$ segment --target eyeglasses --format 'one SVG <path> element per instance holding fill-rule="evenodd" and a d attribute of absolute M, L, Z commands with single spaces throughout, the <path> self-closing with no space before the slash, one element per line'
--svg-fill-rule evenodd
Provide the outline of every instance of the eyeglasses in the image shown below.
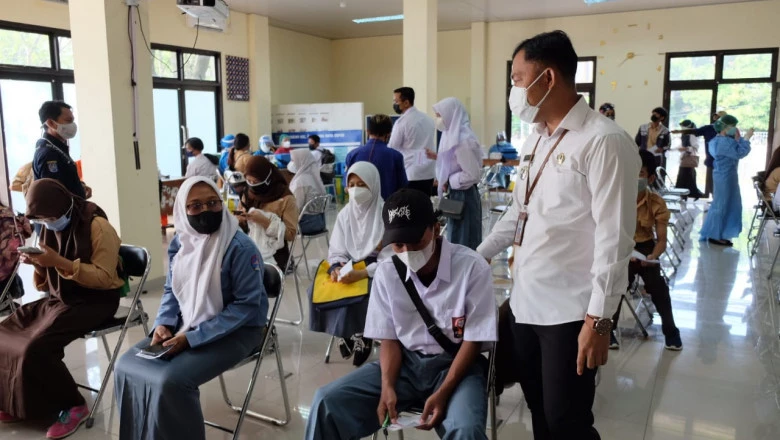
<path fill-rule="evenodd" d="M 215 200 L 211 200 L 205 203 L 196 202 L 186 205 L 187 215 L 197 215 L 201 213 L 206 210 L 214 212 L 221 211 L 223 204 L 222 200 L 216 199 Z"/>

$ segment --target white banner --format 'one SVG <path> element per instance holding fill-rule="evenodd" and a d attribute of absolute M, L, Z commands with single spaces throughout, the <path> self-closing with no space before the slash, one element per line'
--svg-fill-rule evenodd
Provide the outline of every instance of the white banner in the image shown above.
<path fill-rule="evenodd" d="M 308 144 L 308 135 L 316 134 L 320 136 L 322 146 L 356 146 L 362 144 L 363 118 L 363 103 L 324 103 L 322 104 L 297 104 L 277 105 L 272 108 L 272 128 L 275 139 L 282 134 L 290 136 L 292 146 Z"/>

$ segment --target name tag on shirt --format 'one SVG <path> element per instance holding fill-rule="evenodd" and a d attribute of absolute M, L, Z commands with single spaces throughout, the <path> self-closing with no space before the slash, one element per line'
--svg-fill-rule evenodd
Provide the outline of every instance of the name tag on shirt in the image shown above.
<path fill-rule="evenodd" d="M 523 157 L 523 162 L 529 162 L 533 160 L 534 159 L 534 155 L 532 154 L 528 154 Z"/>
<path fill-rule="evenodd" d="M 526 211 L 521 211 L 518 217 L 518 221 L 516 227 L 513 245 L 517 246 L 521 246 L 523 241 L 524 233 L 524 228 L 527 221 L 528 215 Z"/>

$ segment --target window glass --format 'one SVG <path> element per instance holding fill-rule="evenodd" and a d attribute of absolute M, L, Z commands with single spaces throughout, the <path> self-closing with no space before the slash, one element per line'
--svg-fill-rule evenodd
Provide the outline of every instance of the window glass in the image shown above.
<path fill-rule="evenodd" d="M 670 70 L 669 79 L 672 81 L 695 80 L 711 80 L 715 79 L 716 61 L 716 56 L 704 56 L 700 57 L 679 57 L 671 58 L 670 63 Z"/>
<path fill-rule="evenodd" d="M 62 69 L 73 70 L 74 66 L 72 41 L 71 38 L 65 37 L 57 37 L 58 39 L 60 68 Z"/>
<path fill-rule="evenodd" d="M 183 56 L 184 70 L 184 79 L 193 80 L 212 81 L 216 81 L 215 60 L 215 56 L 193 54 L 184 52 Z"/>
<path fill-rule="evenodd" d="M 724 55 L 723 76 L 724 79 L 759 78 L 770 78 L 772 69 L 772 53 L 766 53 L 762 54 Z"/>
<path fill-rule="evenodd" d="M 48 35 L 36 33 L 15 31 L 15 30 L 0 29 L 0 64 L 33 67 L 38 67 L 51 68 L 51 56 Z"/>
<path fill-rule="evenodd" d="M 167 50 L 151 49 L 154 56 L 152 64 L 152 73 L 154 77 L 167 78 L 178 78 L 177 56 L 176 52 Z"/>

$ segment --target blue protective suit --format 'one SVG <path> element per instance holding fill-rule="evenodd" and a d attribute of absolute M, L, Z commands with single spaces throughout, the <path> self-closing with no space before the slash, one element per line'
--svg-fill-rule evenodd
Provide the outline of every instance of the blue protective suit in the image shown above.
<path fill-rule="evenodd" d="M 709 152 L 714 158 L 713 181 L 715 197 L 706 216 L 700 235 L 701 240 L 711 239 L 720 240 L 728 240 L 738 237 L 742 229 L 742 205 L 737 172 L 738 161 L 748 155 L 751 150 L 750 142 L 742 137 L 739 141 L 730 137 L 719 135 L 712 140 L 709 145 Z"/>

